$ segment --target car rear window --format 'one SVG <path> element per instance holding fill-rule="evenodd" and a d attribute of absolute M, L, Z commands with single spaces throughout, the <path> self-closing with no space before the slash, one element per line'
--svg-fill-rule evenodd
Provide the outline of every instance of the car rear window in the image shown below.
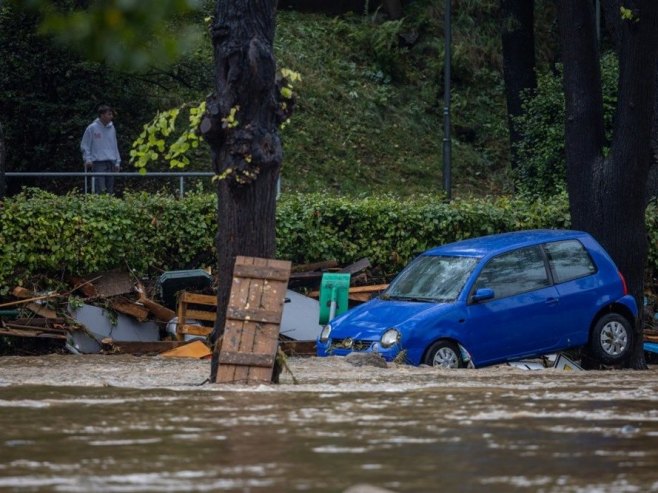
<path fill-rule="evenodd" d="M 596 272 L 596 268 L 589 254 L 583 245 L 577 240 L 566 240 L 546 244 L 544 246 L 554 277 L 556 283 L 561 283 L 593 274 Z"/>

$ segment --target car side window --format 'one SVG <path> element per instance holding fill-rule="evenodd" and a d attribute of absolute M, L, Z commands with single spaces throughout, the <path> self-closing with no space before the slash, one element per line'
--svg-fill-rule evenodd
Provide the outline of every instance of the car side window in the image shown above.
<path fill-rule="evenodd" d="M 491 288 L 494 292 L 494 300 L 542 288 L 550 285 L 543 255 L 539 247 L 530 247 L 521 249 L 500 255 L 490 260 L 481 272 L 475 284 L 475 288 Z"/>
<path fill-rule="evenodd" d="M 577 240 L 566 240 L 545 244 L 544 246 L 556 283 L 560 283 L 590 275 L 596 273 L 596 267 L 587 251 L 581 243 Z"/>

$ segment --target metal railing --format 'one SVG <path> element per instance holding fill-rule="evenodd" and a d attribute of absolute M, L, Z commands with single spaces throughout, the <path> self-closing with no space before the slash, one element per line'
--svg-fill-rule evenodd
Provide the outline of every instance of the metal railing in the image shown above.
<path fill-rule="evenodd" d="M 145 175 L 138 172 L 91 172 L 86 171 L 82 172 L 5 172 L 6 178 L 17 177 L 42 178 L 54 177 L 58 178 L 65 177 L 84 177 L 84 193 L 94 193 L 95 189 L 95 177 L 107 176 L 116 177 L 139 178 L 166 177 L 171 178 L 179 177 L 179 197 L 183 197 L 185 191 L 184 182 L 185 178 L 200 177 L 211 177 L 216 174 L 212 172 L 147 172 Z"/>

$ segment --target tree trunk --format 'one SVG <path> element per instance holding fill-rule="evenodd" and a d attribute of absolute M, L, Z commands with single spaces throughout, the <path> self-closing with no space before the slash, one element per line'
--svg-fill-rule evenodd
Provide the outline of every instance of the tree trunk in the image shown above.
<path fill-rule="evenodd" d="M 382 0 L 382 4 L 384 9 L 388 16 L 392 20 L 396 20 L 401 18 L 403 14 L 403 9 L 401 0 Z"/>
<path fill-rule="evenodd" d="M 566 105 L 566 146 L 567 182 L 573 228 L 589 231 L 599 240 L 611 255 L 626 279 L 630 291 L 637 301 L 640 313 L 636 326 L 634 351 L 628 366 L 639 369 L 645 367 L 642 345 L 642 317 L 644 272 L 647 258 L 647 243 L 644 218 L 645 208 L 644 194 L 651 160 L 650 140 L 656 89 L 656 62 L 658 54 L 658 3 L 653 0 L 643 0 L 627 3 L 633 18 L 623 21 L 621 29 L 619 91 L 612 144 L 606 158 L 604 152 L 603 114 L 599 65 L 592 3 L 579 0 L 561 0 L 559 8 L 560 35 L 564 60 L 564 81 Z"/>
<path fill-rule="evenodd" d="M 282 148 L 277 129 L 281 119 L 279 96 L 276 80 L 276 66 L 273 52 L 276 0 L 218 0 L 216 6 L 215 20 L 211 30 L 216 73 L 215 92 L 207 99 L 207 111 L 199 128 L 211 147 L 214 168 L 219 177 L 217 184 L 218 208 L 218 232 L 216 240 L 219 278 L 217 320 L 211 339 L 214 348 L 211 366 L 211 381 L 215 383 L 218 365 L 217 342 L 223 333 L 235 259 L 237 255 L 271 258 L 275 253 L 275 214 L 276 186 L 282 159 Z"/>
<path fill-rule="evenodd" d="M 0 122 L 0 200 L 4 199 L 6 191 L 5 163 L 6 156 L 4 134 L 2 125 Z"/>
<path fill-rule="evenodd" d="M 534 36 L 534 0 L 501 0 L 502 41 L 503 51 L 503 63 L 508 116 L 508 121 L 512 159 L 512 168 L 516 170 L 518 163 L 518 158 L 515 145 L 521 140 L 522 136 L 515 126 L 514 117 L 521 115 L 523 111 L 521 96 L 524 90 L 536 88 Z"/>
<path fill-rule="evenodd" d="M 618 55 L 621 49 L 622 18 L 620 14 L 621 0 L 602 0 L 601 5 L 603 13 L 605 29 L 605 33 L 609 36 Z M 652 161 L 647 181 L 645 202 L 647 203 L 658 196 L 658 96 L 657 94 L 654 110 L 654 117 L 652 125 L 651 139 Z M 656 77 L 658 77 L 658 64 L 656 70 Z"/>

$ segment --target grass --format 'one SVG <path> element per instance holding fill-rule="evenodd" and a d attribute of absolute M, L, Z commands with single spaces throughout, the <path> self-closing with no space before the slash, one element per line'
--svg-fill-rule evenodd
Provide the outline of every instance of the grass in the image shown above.
<path fill-rule="evenodd" d="M 353 15 L 334 17 L 285 11 L 279 13 L 275 47 L 278 65 L 298 71 L 304 80 L 297 85 L 298 104 L 291 123 L 282 133 L 285 153 L 282 182 L 284 191 L 317 192 L 363 195 L 390 192 L 405 195 L 436 191 L 442 189 L 443 147 L 442 12 L 429 2 L 418 1 L 402 22 L 384 22 L 375 16 Z M 509 191 L 507 129 L 499 40 L 494 35 L 498 30 L 495 18 L 488 10 L 496 8 L 497 2 L 463 2 L 461 11 L 453 28 L 452 153 L 453 189 L 462 194 L 496 193 Z M 416 37 L 412 44 L 400 41 Z M 470 15 L 475 9 L 479 12 L 476 19 Z"/>

